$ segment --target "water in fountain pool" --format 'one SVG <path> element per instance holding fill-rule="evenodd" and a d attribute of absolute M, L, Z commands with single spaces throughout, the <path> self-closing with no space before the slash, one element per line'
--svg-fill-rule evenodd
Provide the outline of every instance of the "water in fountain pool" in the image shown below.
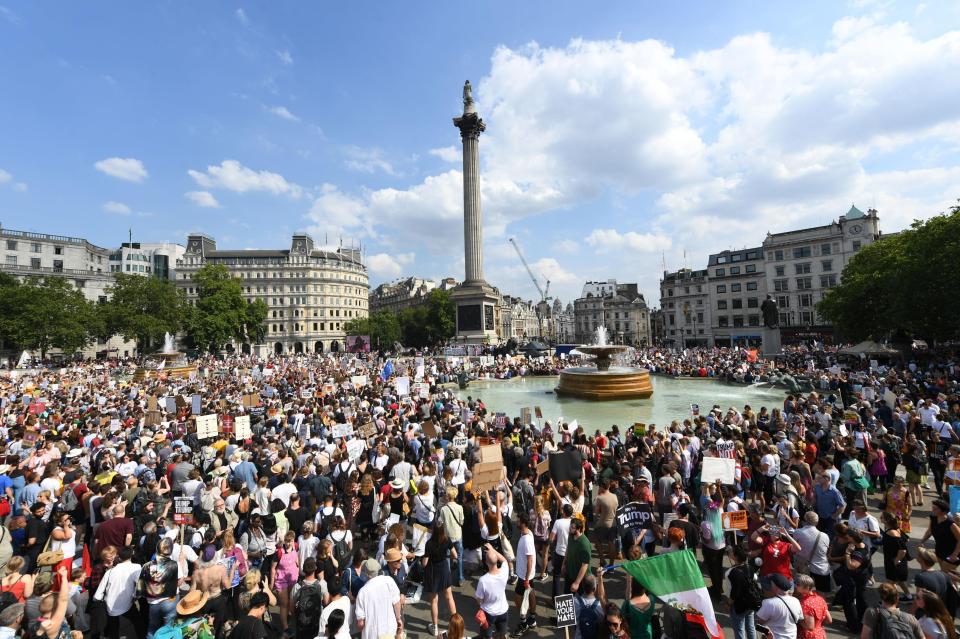
<path fill-rule="evenodd" d="M 604 430 L 616 423 L 623 429 L 639 422 L 666 427 L 673 419 L 682 420 L 691 416 L 691 404 L 698 404 L 704 413 L 717 403 L 725 413 L 730 406 L 742 411 L 747 403 L 757 412 L 761 406 L 781 407 L 786 396 L 783 391 L 725 384 L 709 380 L 677 379 L 655 375 L 650 375 L 655 393 L 647 399 L 596 402 L 569 397 L 559 397 L 552 392 L 557 384 L 557 377 L 529 377 L 503 381 L 472 381 L 468 389 L 457 392 L 462 399 L 468 396 L 482 399 L 490 412 L 505 412 L 509 417 L 519 416 L 522 408 L 542 407 L 544 418 L 555 424 L 558 417 L 562 416 L 566 422 L 575 419 L 592 433 L 594 428 Z"/>

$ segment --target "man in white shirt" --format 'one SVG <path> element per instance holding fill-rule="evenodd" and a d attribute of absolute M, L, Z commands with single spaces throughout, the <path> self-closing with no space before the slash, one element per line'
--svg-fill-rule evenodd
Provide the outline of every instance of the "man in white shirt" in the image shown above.
<path fill-rule="evenodd" d="M 852 509 L 848 519 L 848 525 L 852 528 L 858 530 L 868 550 L 881 543 L 881 532 L 878 520 L 867 512 L 866 505 L 861 501 L 857 500 L 852 502 Z"/>
<path fill-rule="evenodd" d="M 515 604 L 522 615 L 519 624 L 511 636 L 518 637 L 528 631 L 537 627 L 536 614 L 536 600 L 535 591 L 532 585 L 536 571 L 536 554 L 534 537 L 530 528 L 529 514 L 521 513 L 518 518 L 518 527 L 520 535 L 515 554 L 516 558 L 515 571 L 518 576 L 518 580 L 515 589 Z M 528 611 L 525 617 L 523 614 L 523 602 L 525 595 L 528 600 Z"/>
<path fill-rule="evenodd" d="M 562 576 L 562 572 L 561 568 L 566 554 L 573 508 L 570 503 L 562 505 L 561 517 L 554 522 L 550 535 L 550 545 L 555 544 L 555 549 L 553 555 L 553 598 L 564 593 L 560 588 Z"/>
<path fill-rule="evenodd" d="M 363 639 L 378 639 L 385 636 L 397 636 L 403 631 L 403 623 L 400 591 L 394 579 L 387 575 L 379 575 L 381 566 L 376 559 L 370 558 L 363 563 L 362 569 L 368 580 L 360 589 L 355 603 L 355 617 Z"/>
<path fill-rule="evenodd" d="M 938 416 L 940 412 L 939 406 L 932 401 L 928 400 L 919 400 L 917 406 L 917 410 L 923 424 L 927 426 L 932 426 L 934 418 Z"/>
<path fill-rule="evenodd" d="M 773 573 L 761 579 L 761 585 L 765 597 L 760 608 L 755 614 L 756 621 L 768 627 L 773 639 L 797 639 L 797 624 L 804 618 L 800 602 L 794 597 L 787 594 L 792 585 L 786 577 L 779 573 Z"/>
<path fill-rule="evenodd" d="M 119 550 L 117 564 L 105 573 L 94 596 L 95 599 L 103 601 L 107 609 L 108 621 L 104 636 L 121 636 L 120 627 L 126 623 L 133 624 L 132 618 L 121 622 L 121 617 L 125 617 L 131 610 L 136 592 L 142 566 L 131 562 L 134 553 L 133 546 L 125 546 Z"/>

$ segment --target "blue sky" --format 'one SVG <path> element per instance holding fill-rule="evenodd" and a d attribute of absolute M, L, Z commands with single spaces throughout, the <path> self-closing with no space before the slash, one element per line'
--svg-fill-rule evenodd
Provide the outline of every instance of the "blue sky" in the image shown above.
<path fill-rule="evenodd" d="M 102 246 L 116 246 L 132 230 L 139 241 L 183 241 L 188 231 L 205 231 L 225 247 L 286 247 L 294 230 L 309 229 L 319 242 L 364 242 L 373 284 L 405 274 L 463 276 L 459 138 L 450 120 L 459 111 L 462 80 L 470 78 L 488 130 L 481 141 L 487 279 L 509 293 L 533 298 L 534 290 L 506 239 L 515 235 L 535 269 L 565 302 L 575 297 L 584 279 L 636 280 L 654 303 L 660 267 L 701 266 L 709 252 L 761 242 L 766 232 L 828 222 L 850 206 L 877 207 L 887 232 L 942 210 L 960 195 L 960 13 L 957 3 L 827 2 L 788 3 L 522 2 L 450 3 L 37 3 L 0 1 L 0 222 L 10 228 L 83 236 Z"/>

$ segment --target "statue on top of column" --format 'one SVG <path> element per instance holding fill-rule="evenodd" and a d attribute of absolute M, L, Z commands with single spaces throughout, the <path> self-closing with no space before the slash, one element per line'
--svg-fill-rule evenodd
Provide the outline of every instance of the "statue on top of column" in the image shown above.
<path fill-rule="evenodd" d="M 464 113 L 471 113 L 475 112 L 474 103 L 472 96 L 472 86 L 469 80 L 466 80 L 464 86 L 463 91 Z"/>

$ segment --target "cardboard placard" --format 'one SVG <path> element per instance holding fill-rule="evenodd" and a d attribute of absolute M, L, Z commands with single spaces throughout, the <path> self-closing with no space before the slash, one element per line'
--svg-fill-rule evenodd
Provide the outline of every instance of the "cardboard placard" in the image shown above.
<path fill-rule="evenodd" d="M 646 435 L 646 423 L 634 423 L 633 430 L 636 436 L 641 437 Z"/>
<path fill-rule="evenodd" d="M 526 407 L 521 408 L 521 422 L 524 426 L 531 424 L 532 420 L 530 408 Z"/>
<path fill-rule="evenodd" d="M 543 419 L 543 414 L 540 406 L 535 406 L 535 415 L 537 419 Z"/>
<path fill-rule="evenodd" d="M 193 525 L 193 498 L 189 496 L 185 497 L 174 497 L 174 509 L 173 518 L 175 524 L 182 525 Z"/>
<path fill-rule="evenodd" d="M 373 422 L 367 422 L 359 427 L 355 432 L 359 433 L 362 437 L 367 438 L 375 436 L 378 432 L 377 425 Z"/>
<path fill-rule="evenodd" d="M 348 442 L 346 447 L 347 449 L 349 460 L 356 464 L 363 454 L 366 448 L 365 440 L 361 439 L 355 439 Z"/>
<path fill-rule="evenodd" d="M 574 597 L 571 593 L 554 597 L 555 608 L 557 621 L 557 628 L 573 626 L 577 624 L 574 602 Z"/>
<path fill-rule="evenodd" d="M 156 396 L 152 395 L 148 397 L 147 404 L 147 411 L 156 411 L 158 408 L 158 401 Z"/>
<path fill-rule="evenodd" d="M 494 462 L 501 465 L 503 464 L 502 449 L 499 444 L 480 446 L 480 454 L 481 462 L 485 463 Z"/>
<path fill-rule="evenodd" d="M 455 436 L 450 444 L 453 448 L 462 452 L 466 450 L 469 439 L 465 436 Z"/>
<path fill-rule="evenodd" d="M 258 405 L 260 401 L 259 395 L 254 393 L 252 394 L 244 394 L 242 400 L 242 406 L 247 409 L 252 408 Z"/>
<path fill-rule="evenodd" d="M 549 472 L 549 463 L 548 459 L 544 459 L 544 460 L 538 463 L 536 467 L 536 471 L 538 476 L 542 475 Z"/>
<path fill-rule="evenodd" d="M 246 415 L 240 415 L 235 418 L 234 423 L 234 437 L 239 440 L 244 440 L 249 438 L 252 436 L 252 432 L 250 424 L 250 416 Z"/>
<path fill-rule="evenodd" d="M 734 459 L 704 457 L 703 462 L 700 481 L 704 484 L 714 483 L 718 479 L 725 485 L 733 485 L 735 482 L 735 477 L 736 463 Z"/>
<path fill-rule="evenodd" d="M 499 485 L 504 468 L 502 462 L 482 462 L 475 465 L 473 470 L 472 485 L 474 491 L 485 491 L 494 489 Z"/>
<path fill-rule="evenodd" d="M 425 435 L 431 438 L 435 438 L 439 435 L 436 427 L 432 421 L 425 421 L 422 425 L 422 429 Z"/>
<path fill-rule="evenodd" d="M 332 432 L 332 436 L 335 438 L 354 436 L 354 428 L 352 424 L 346 423 L 338 423 L 333 425 Z"/>
<path fill-rule="evenodd" d="M 725 512 L 721 513 L 721 520 L 723 531 L 732 531 L 737 530 L 746 531 L 748 528 L 748 520 L 747 511 L 743 510 Z"/>
<path fill-rule="evenodd" d="M 24 431 L 23 440 L 25 442 L 30 446 L 34 445 L 37 441 L 39 437 L 39 431 L 33 428 L 29 428 Z"/>
<path fill-rule="evenodd" d="M 145 414 L 144 426 L 156 426 L 160 424 L 162 420 L 162 413 L 158 410 L 148 410 Z"/>
<path fill-rule="evenodd" d="M 583 463 L 580 451 L 575 449 L 569 451 L 552 454 L 548 457 L 550 473 L 555 482 L 568 481 L 579 482 L 583 472 Z"/>
<path fill-rule="evenodd" d="M 212 414 L 195 416 L 195 420 L 197 431 L 197 438 L 201 440 L 206 439 L 216 438 L 219 432 L 218 427 L 218 415 L 214 413 Z"/>

